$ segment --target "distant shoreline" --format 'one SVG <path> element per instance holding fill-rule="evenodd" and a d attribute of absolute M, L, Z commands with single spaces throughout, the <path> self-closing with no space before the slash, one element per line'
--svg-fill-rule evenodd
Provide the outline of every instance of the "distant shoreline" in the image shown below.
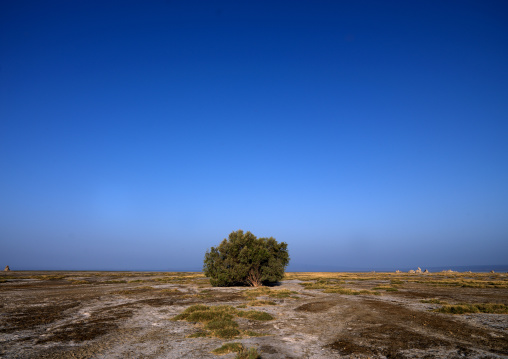
<path fill-rule="evenodd" d="M 407 272 L 412 269 L 416 270 L 418 266 L 412 267 L 372 268 L 344 268 L 339 267 L 335 268 L 326 266 L 317 266 L 310 265 L 306 266 L 295 266 L 295 268 L 288 268 L 285 272 L 350 272 L 354 273 L 371 272 L 394 272 L 399 269 L 402 272 Z M 201 272 L 201 269 L 170 268 L 168 269 L 64 269 L 66 268 L 52 269 L 16 269 L 15 267 L 11 267 L 11 271 L 21 272 L 26 271 L 41 271 L 56 272 L 60 271 L 69 272 Z M 439 266 L 429 267 L 419 266 L 423 270 L 427 269 L 427 270 L 432 273 L 440 272 L 450 270 L 457 272 L 468 272 L 485 273 L 493 270 L 496 272 L 508 272 L 508 265 L 473 265 L 469 266 Z M 10 272 L 2 272 L 6 273 Z"/>

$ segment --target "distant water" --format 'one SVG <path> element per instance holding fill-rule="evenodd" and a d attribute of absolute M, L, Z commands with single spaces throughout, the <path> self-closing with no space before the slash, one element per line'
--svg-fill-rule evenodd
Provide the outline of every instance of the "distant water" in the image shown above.
<path fill-rule="evenodd" d="M 465 272 L 465 271 L 480 272 L 490 272 L 492 269 L 496 272 L 508 272 L 508 265 L 477 265 L 475 266 L 452 266 L 447 268 L 443 267 L 429 267 L 428 270 L 436 272 L 450 269 L 454 271 Z"/>
<path fill-rule="evenodd" d="M 324 265 L 312 265 L 314 264 L 300 265 L 290 265 L 286 272 L 369 272 L 373 271 L 380 272 L 393 272 L 397 270 L 406 272 L 412 269 L 415 270 L 419 267 L 423 270 L 427 269 L 431 272 L 439 272 L 445 270 L 451 270 L 459 272 L 464 272 L 468 271 L 475 272 L 489 272 L 493 270 L 496 272 L 508 272 L 508 265 L 482 265 L 448 266 L 436 266 L 426 267 L 418 264 L 414 267 L 347 267 Z M 148 272 L 201 272 L 202 268 L 185 268 L 139 269 L 128 269 L 94 268 L 90 269 L 76 268 L 25 268 L 21 269 L 11 268 L 11 270 L 24 271 L 24 270 L 33 271 L 105 271 Z"/>
<path fill-rule="evenodd" d="M 468 271 L 475 272 L 489 272 L 493 270 L 496 272 L 508 272 L 508 265 L 476 265 L 454 266 L 432 266 L 426 267 L 421 265 L 417 265 L 414 267 L 345 267 L 321 265 L 295 265 L 294 267 L 290 266 L 286 271 L 293 272 L 369 272 L 373 271 L 380 272 L 392 272 L 398 270 L 406 272 L 412 269 L 415 270 L 419 267 L 423 270 L 427 269 L 431 272 L 438 272 L 446 270 L 450 270 L 460 272 L 464 272 Z"/>

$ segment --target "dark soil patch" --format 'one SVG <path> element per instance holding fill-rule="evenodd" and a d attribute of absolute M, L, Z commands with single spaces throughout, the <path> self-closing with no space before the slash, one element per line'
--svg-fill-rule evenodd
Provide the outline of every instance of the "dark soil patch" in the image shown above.
<path fill-rule="evenodd" d="M 65 317 L 65 311 L 76 307 L 80 304 L 76 302 L 53 305 L 24 307 L 18 308 L 14 311 L 6 313 L 1 323 L 4 328 L 0 328 L 0 332 L 8 333 L 17 331 L 19 330 L 32 329 L 38 326 L 50 324 Z"/>
<path fill-rule="evenodd" d="M 379 326 L 372 326 L 355 332 L 354 336 L 342 338 L 327 346 L 338 351 L 342 355 L 360 354 L 368 356 L 384 356 L 388 358 L 394 358 L 401 357 L 400 351 L 408 349 L 423 349 L 427 350 L 434 347 L 450 347 L 450 343 L 444 340 L 413 331 L 398 325 L 386 324 Z"/>
<path fill-rule="evenodd" d="M 365 330 L 360 332 L 360 336 L 363 338 L 368 338 L 373 348 L 380 348 L 383 355 L 387 357 L 397 357 L 397 356 L 401 350 L 412 349 L 428 349 L 434 347 L 450 347 L 450 343 L 437 337 L 416 332 L 399 325 L 384 324 L 378 327 L 365 328 Z"/>
<path fill-rule="evenodd" d="M 95 313 L 87 320 L 82 320 L 59 327 L 47 336 L 38 339 L 36 343 L 57 342 L 66 342 L 71 341 L 80 342 L 94 339 L 110 332 L 118 328 L 119 327 L 118 322 L 123 319 L 129 318 L 133 315 L 133 311 L 126 308 L 124 304 L 121 306 L 117 306 L 101 311 Z"/>
<path fill-rule="evenodd" d="M 499 337 L 493 338 L 489 332 L 481 328 L 475 327 L 456 320 L 449 315 L 445 315 L 441 314 L 437 315 L 427 312 L 416 312 L 399 306 L 395 306 L 388 303 L 378 302 L 374 306 L 380 311 L 379 315 L 389 320 L 397 321 L 399 323 L 406 323 L 423 331 L 446 337 L 451 338 L 455 341 L 459 340 L 470 343 L 477 347 L 505 354 L 508 354 L 508 336 L 505 332 Z M 374 301 L 369 304 L 373 305 Z"/>
<path fill-rule="evenodd" d="M 359 323 L 349 335 L 339 337 L 336 342 L 332 343 L 329 347 L 336 349 L 344 355 L 354 353 L 369 355 L 380 355 L 393 358 L 401 356 L 400 351 L 410 349 L 449 348 L 455 347 L 459 343 L 464 349 L 470 347 L 503 354 L 508 354 L 508 335 L 504 334 L 494 337 L 486 330 L 455 320 L 452 316 L 427 312 L 415 311 L 393 303 L 366 299 L 350 310 L 355 322 Z"/>
<path fill-rule="evenodd" d="M 92 321 L 82 321 L 66 325 L 57 329 L 48 336 L 37 340 L 37 343 L 56 342 L 67 342 L 71 341 L 80 342 L 94 339 L 98 337 L 106 334 L 113 330 L 118 328 L 118 325 L 114 321 L 102 320 L 94 320 Z"/>
<path fill-rule="evenodd" d="M 33 359 L 70 359 L 68 358 L 77 359 L 83 359 L 94 358 L 101 348 L 96 348 L 95 346 L 85 345 L 80 347 L 54 346 L 47 348 L 41 348 L 36 352 L 27 357 L 25 353 L 20 353 L 19 355 L 15 355 L 9 358 L 16 359 L 24 359 L 28 358 Z"/>
<path fill-rule="evenodd" d="M 390 294 L 398 297 L 402 297 L 410 299 L 416 298 L 425 299 L 433 298 L 438 296 L 446 301 L 455 302 L 489 302 L 508 303 L 508 291 L 491 288 L 473 288 L 451 287 L 433 287 L 431 288 L 422 284 L 409 283 L 403 285 L 398 292 Z"/>
<path fill-rule="evenodd" d="M 340 339 L 326 346 L 327 347 L 338 351 L 342 355 L 361 354 L 369 356 L 375 355 L 378 353 L 376 349 L 374 352 L 371 348 L 364 346 L 356 344 L 350 339 Z"/>
<path fill-rule="evenodd" d="M 166 298 L 153 298 L 149 299 L 146 299 L 135 302 L 135 304 L 146 304 L 150 306 L 155 307 L 170 306 L 174 304 L 174 301 L 170 299 Z"/>
<path fill-rule="evenodd" d="M 267 354 L 276 354 L 277 352 L 277 350 L 272 346 L 268 345 L 264 345 L 260 347 L 260 351 Z"/>
<path fill-rule="evenodd" d="M 328 301 L 325 301 L 321 302 L 317 302 L 307 303 L 300 306 L 295 309 L 295 311 L 313 312 L 314 313 L 320 312 L 324 312 L 337 305 L 339 303 L 335 302 Z"/>

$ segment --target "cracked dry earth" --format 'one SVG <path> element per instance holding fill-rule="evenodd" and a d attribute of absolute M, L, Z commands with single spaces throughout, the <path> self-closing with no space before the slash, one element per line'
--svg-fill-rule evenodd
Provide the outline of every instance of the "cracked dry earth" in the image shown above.
<path fill-rule="evenodd" d="M 254 289 L 245 287 L 213 288 L 201 273 L 86 272 L 7 272 L 0 275 L 0 358 L 221 358 L 211 351 L 225 343 L 236 342 L 256 348 L 263 358 L 508 358 L 508 314 L 470 313 L 458 315 L 436 312 L 445 303 L 489 303 L 508 304 L 508 278 L 506 274 L 443 274 L 419 275 L 384 273 L 289 273 L 279 285 L 250 293 Z M 187 308 L 196 304 L 233 306 L 239 310 L 259 310 L 270 314 L 275 318 L 267 322 L 235 317 L 242 335 L 229 339 L 210 337 L 189 338 L 201 328 L 199 323 L 171 320 Z M 326 289 L 339 287 L 364 292 L 331 292 Z M 234 359 L 235 352 L 221 356 Z M 249 306 L 257 299 L 257 306 Z"/>

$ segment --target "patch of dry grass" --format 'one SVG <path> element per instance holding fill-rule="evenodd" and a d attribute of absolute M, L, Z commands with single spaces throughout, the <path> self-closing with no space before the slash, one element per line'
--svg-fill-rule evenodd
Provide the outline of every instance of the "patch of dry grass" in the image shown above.
<path fill-rule="evenodd" d="M 70 283 L 70 284 L 75 285 L 92 284 L 92 282 L 85 280 L 72 280 Z"/>
<path fill-rule="evenodd" d="M 248 348 L 250 349 L 243 348 L 235 357 L 235 359 L 261 359 L 261 357 L 258 352 L 256 348 Z"/>
<path fill-rule="evenodd" d="M 272 290 L 268 287 L 258 287 L 254 289 L 250 289 L 243 291 L 242 295 L 243 294 L 246 297 L 250 299 L 254 299 L 260 296 L 267 296 L 271 291 Z"/>
<path fill-rule="evenodd" d="M 284 298 L 294 298 L 299 293 L 295 291 L 291 291 L 287 289 L 273 289 L 269 287 L 263 287 L 259 287 L 252 289 L 245 290 L 242 294 L 250 300 L 253 300 L 257 298 L 262 296 L 281 299 Z"/>
<path fill-rule="evenodd" d="M 197 332 L 196 332 L 188 336 L 188 338 L 198 338 L 207 337 L 209 336 L 208 332 L 204 331 L 199 331 Z"/>
<path fill-rule="evenodd" d="M 287 289 L 279 289 L 275 290 L 271 290 L 268 294 L 269 297 L 276 298 L 288 298 L 298 294 L 298 292 L 289 290 Z"/>
<path fill-rule="evenodd" d="M 394 287 L 390 286 L 378 286 L 371 289 L 376 290 L 383 290 L 387 292 L 394 292 L 398 291 L 398 289 Z"/>
<path fill-rule="evenodd" d="M 100 283 L 103 284 L 123 284 L 128 282 L 125 280 L 107 280 Z"/>
<path fill-rule="evenodd" d="M 321 279 L 319 279 L 315 281 L 311 281 L 300 283 L 305 289 L 328 289 L 332 287 L 336 287 L 340 286 L 341 282 L 337 281 L 335 281 L 319 278 Z"/>
<path fill-rule="evenodd" d="M 232 353 L 237 353 L 234 359 L 259 359 L 261 358 L 259 354 L 255 348 L 251 348 L 247 349 L 240 343 L 235 342 L 229 343 L 224 344 L 220 347 L 213 350 L 212 353 L 218 355 L 222 355 Z"/>
<path fill-rule="evenodd" d="M 365 290 L 357 290 L 348 288 L 344 288 L 342 285 L 345 281 L 340 279 L 334 278 L 328 278 L 318 277 L 316 280 L 299 283 L 306 289 L 322 289 L 324 293 L 335 293 L 349 295 L 379 295 L 380 293 L 375 291 Z"/>
<path fill-rule="evenodd" d="M 54 281 L 58 280 L 62 280 L 66 278 L 67 277 L 66 275 L 56 274 L 52 274 L 48 275 L 47 274 L 43 275 L 33 275 L 26 278 L 41 280 Z"/>
<path fill-rule="evenodd" d="M 265 312 L 251 310 L 249 311 L 242 311 L 230 306 L 220 305 L 222 306 L 208 306 L 199 304 L 189 307 L 180 314 L 174 317 L 172 320 L 184 320 L 193 323 L 201 323 L 202 329 L 196 333 L 192 334 L 192 337 L 208 336 L 229 339 L 239 336 L 243 334 L 250 337 L 251 331 L 241 331 L 238 329 L 238 323 L 233 320 L 236 317 L 240 317 L 253 320 L 265 321 L 273 319 L 273 316 Z M 255 336 L 260 336 L 256 332 Z"/>
<path fill-rule="evenodd" d="M 273 316 L 268 313 L 259 311 L 250 310 L 248 311 L 237 311 L 236 315 L 239 317 L 256 320 L 263 321 L 267 321 L 272 320 L 275 318 Z"/>
<path fill-rule="evenodd" d="M 154 279 L 150 279 L 152 278 L 148 279 L 141 279 L 129 280 L 128 283 L 153 283 L 154 281 Z"/>
<path fill-rule="evenodd" d="M 235 353 L 242 351 L 243 347 L 244 346 L 240 343 L 235 342 L 231 343 L 228 343 L 224 344 L 220 347 L 213 350 L 212 353 L 214 354 L 221 355 L 230 353 L 234 352 Z"/>
<path fill-rule="evenodd" d="M 417 280 L 411 281 L 418 283 L 438 287 L 453 287 L 476 288 L 508 288 L 508 280 L 495 280 L 497 281 L 489 280 L 467 279 L 455 279 L 451 280 L 447 279 L 439 280 L 432 279 L 428 280 Z"/>
<path fill-rule="evenodd" d="M 433 311 L 437 312 L 451 314 L 481 313 L 504 314 L 508 314 L 508 306 L 504 304 L 494 303 L 479 303 L 473 304 L 461 303 L 463 304 L 451 305 L 446 305 Z"/>
<path fill-rule="evenodd" d="M 150 286 L 140 286 L 142 287 L 138 287 L 130 289 L 122 290 L 114 292 L 112 293 L 115 294 L 123 295 L 140 294 L 144 294 L 148 292 L 153 291 L 156 289 Z"/>
<path fill-rule="evenodd" d="M 266 336 L 269 334 L 260 333 L 253 331 L 249 330 L 245 330 L 243 333 L 247 336 L 252 337 L 259 337 Z"/>
<path fill-rule="evenodd" d="M 348 295 L 380 295 L 380 293 L 375 291 L 365 290 L 356 290 L 347 288 L 339 287 L 333 287 L 335 288 L 331 288 L 323 290 L 324 293 L 334 293 Z"/>
<path fill-rule="evenodd" d="M 251 301 L 246 305 L 251 306 L 262 306 L 273 305 L 277 305 L 275 302 L 266 300 L 253 300 L 255 301 Z M 244 307 L 246 307 L 245 305 Z"/>
<path fill-rule="evenodd" d="M 384 284 L 378 287 L 383 290 L 390 291 L 397 291 L 397 285 L 409 283 L 415 283 L 438 287 L 442 286 L 449 287 L 478 288 L 508 288 L 508 275 L 501 273 L 464 273 L 443 271 L 438 273 L 422 274 L 396 273 L 392 272 L 388 273 L 343 273 L 339 272 L 335 273 L 319 272 L 303 273 L 287 273 L 285 279 L 296 279 L 304 281 L 301 285 L 308 289 L 339 290 L 340 284 L 356 282 L 372 281 L 385 282 L 391 286 L 385 288 Z"/>
<path fill-rule="evenodd" d="M 434 299 L 422 300 L 420 300 L 421 303 L 436 304 L 449 304 L 445 301 L 443 301 L 436 298 L 432 298 Z"/>

